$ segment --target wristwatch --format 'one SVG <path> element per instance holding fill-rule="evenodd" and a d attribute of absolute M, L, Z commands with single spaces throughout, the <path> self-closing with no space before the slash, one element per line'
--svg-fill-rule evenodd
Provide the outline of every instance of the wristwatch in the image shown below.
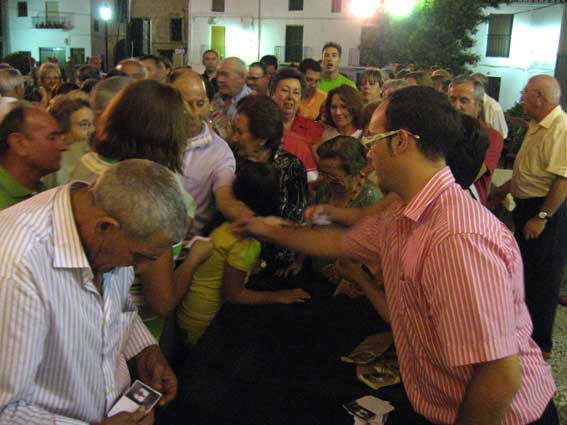
<path fill-rule="evenodd" d="M 543 211 L 540 211 L 537 215 L 538 218 L 542 220 L 547 221 L 550 217 L 550 216 L 547 212 Z"/>

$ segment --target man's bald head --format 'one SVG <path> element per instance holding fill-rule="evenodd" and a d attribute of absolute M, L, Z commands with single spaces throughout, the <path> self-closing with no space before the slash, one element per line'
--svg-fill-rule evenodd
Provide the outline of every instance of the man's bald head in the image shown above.
<path fill-rule="evenodd" d="M 133 58 L 128 58 L 130 59 L 125 59 L 120 62 L 116 67 L 116 69 L 125 72 L 130 77 L 136 80 L 139 80 L 147 78 L 147 72 L 145 67 L 142 62 L 138 60 Z"/>
<path fill-rule="evenodd" d="M 522 92 L 521 101 L 523 105 L 525 113 L 534 119 L 538 122 L 545 118 L 553 109 L 559 105 L 561 95 L 561 91 L 559 83 L 554 77 L 547 75 L 536 75 L 529 80 Z"/>
<path fill-rule="evenodd" d="M 201 120 L 208 120 L 210 112 L 209 103 L 204 82 L 200 74 L 191 70 L 186 70 L 173 81 L 172 85 L 180 91 L 185 101 L 188 105 L 193 115 L 200 117 Z"/>
<path fill-rule="evenodd" d="M 533 84 L 534 89 L 540 90 L 542 94 L 546 101 L 556 107 L 560 103 L 561 93 L 561 88 L 558 80 L 550 75 L 538 75 L 531 78 L 529 82 Z"/>

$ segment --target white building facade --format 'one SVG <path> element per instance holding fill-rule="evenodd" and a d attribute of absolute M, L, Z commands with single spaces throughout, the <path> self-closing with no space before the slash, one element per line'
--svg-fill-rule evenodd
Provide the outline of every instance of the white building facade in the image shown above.
<path fill-rule="evenodd" d="M 561 41 L 566 35 L 561 33 L 565 25 L 565 5 L 552 1 L 526 1 L 502 5 L 498 8 L 489 8 L 485 10 L 489 17 L 489 21 L 479 26 L 473 51 L 481 58 L 474 70 L 489 76 L 495 84 L 499 101 L 505 110 L 513 106 L 520 98 L 520 92 L 531 76 L 539 74 L 555 75 L 561 79 L 561 74 L 558 67 L 558 56 L 561 56 Z"/>
<path fill-rule="evenodd" d="M 269 54 L 276 55 L 280 62 L 298 62 L 305 58 L 320 59 L 322 46 L 328 41 L 338 42 L 343 49 L 341 66 L 358 65 L 358 47 L 361 35 L 362 21 L 350 13 L 351 0 L 308 0 L 302 1 L 288 0 L 191 0 L 188 2 L 189 12 L 189 64 L 200 70 L 202 53 L 209 48 L 219 51 L 222 57 L 238 56 L 248 63 L 256 61 L 264 55 Z"/>
<path fill-rule="evenodd" d="M 8 0 L 3 2 L 3 30 L 4 36 L 3 55 L 21 51 L 26 52 L 37 60 L 44 62 L 49 57 L 57 57 L 59 64 L 65 64 L 71 57 L 75 64 L 85 63 L 86 59 L 94 54 L 104 55 L 107 37 L 109 42 L 109 56 L 112 56 L 116 35 L 116 22 L 114 18 L 108 23 L 108 37 L 105 36 L 105 25 L 99 16 L 99 8 L 104 4 L 109 6 L 115 12 L 115 1 L 93 0 L 62 0 L 58 1 L 32 0 L 24 1 Z"/>

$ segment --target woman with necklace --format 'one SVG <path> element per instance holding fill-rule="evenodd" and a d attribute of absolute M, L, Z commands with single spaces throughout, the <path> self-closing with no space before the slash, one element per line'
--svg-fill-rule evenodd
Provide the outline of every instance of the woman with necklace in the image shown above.
<path fill-rule="evenodd" d="M 380 189 L 366 177 L 364 170 L 367 163 L 366 156 L 366 151 L 359 141 L 352 137 L 346 136 L 337 136 L 319 145 L 317 152 L 319 159 L 319 181 L 315 189 L 315 204 L 327 204 L 339 208 L 356 208 L 375 204 L 382 196 Z M 329 281 L 336 283 L 335 263 L 327 260 L 313 259 L 313 265 L 315 270 L 325 275 Z"/>

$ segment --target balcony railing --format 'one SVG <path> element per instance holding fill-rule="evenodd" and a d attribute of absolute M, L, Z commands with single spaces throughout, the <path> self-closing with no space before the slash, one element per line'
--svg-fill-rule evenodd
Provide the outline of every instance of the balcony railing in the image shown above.
<path fill-rule="evenodd" d="M 43 15 L 32 17 L 32 23 L 34 28 L 39 29 L 57 29 L 70 30 L 74 28 L 73 21 L 73 14 L 59 14 L 57 15 Z"/>
<path fill-rule="evenodd" d="M 488 35 L 487 40 L 487 44 L 486 57 L 509 57 L 511 42 L 511 35 Z"/>

